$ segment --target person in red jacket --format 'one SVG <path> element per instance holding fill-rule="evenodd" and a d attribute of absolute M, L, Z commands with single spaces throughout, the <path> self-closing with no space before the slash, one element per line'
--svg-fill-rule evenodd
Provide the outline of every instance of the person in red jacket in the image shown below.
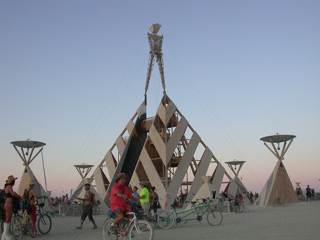
<path fill-rule="evenodd" d="M 111 211 L 116 215 L 116 217 L 111 225 L 110 230 L 113 233 L 115 233 L 115 228 L 116 224 L 120 222 L 124 218 L 125 214 L 131 210 L 131 206 L 127 204 L 127 199 L 130 199 L 134 201 L 139 202 L 138 201 L 132 194 L 129 188 L 125 185 L 128 180 L 128 176 L 123 173 L 119 173 L 115 181 L 116 184 L 112 187 L 110 203 L 111 207 Z"/>

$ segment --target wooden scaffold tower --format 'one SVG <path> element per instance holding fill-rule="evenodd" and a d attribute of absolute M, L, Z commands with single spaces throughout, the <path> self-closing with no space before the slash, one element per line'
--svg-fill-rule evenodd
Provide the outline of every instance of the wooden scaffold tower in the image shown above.
<path fill-rule="evenodd" d="M 185 117 L 166 93 L 165 86 L 162 53 L 162 46 L 163 36 L 156 35 L 161 25 L 155 24 L 150 29 L 151 33 L 147 33 L 150 46 L 150 53 L 145 92 L 145 98 L 147 93 L 154 60 L 156 58 L 160 72 L 163 90 L 163 95 L 155 116 L 150 118 L 146 119 L 145 127 L 148 134 L 140 154 L 138 162 L 131 177 L 130 186 L 138 186 L 139 182 L 146 181 L 156 188 L 160 201 L 161 207 L 166 208 L 175 202 L 177 196 L 181 194 L 182 190 L 186 189 L 188 194 L 185 200 L 191 200 L 196 194 L 204 182 L 201 176 L 209 176 L 209 183 L 216 192 L 219 192 L 224 177 L 233 183 L 234 181 L 225 170 L 221 163 L 218 161 L 209 148 L 201 139 L 197 132 L 193 129 Z M 126 126 L 95 171 L 93 175 L 97 185 L 97 190 L 101 196 L 105 196 L 105 200 L 109 197 L 105 195 L 110 187 L 111 180 L 114 176 L 122 155 L 123 155 L 127 144 L 127 136 L 131 134 L 142 105 L 141 105 Z M 102 169 L 106 166 L 106 173 Z"/>

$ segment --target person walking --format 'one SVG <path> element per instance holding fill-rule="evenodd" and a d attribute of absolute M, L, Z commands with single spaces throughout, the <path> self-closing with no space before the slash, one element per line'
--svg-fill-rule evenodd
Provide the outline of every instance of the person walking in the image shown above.
<path fill-rule="evenodd" d="M 125 185 L 128 180 L 128 176 L 123 173 L 119 173 L 115 181 L 116 184 L 112 187 L 111 193 L 111 197 L 110 202 L 111 210 L 116 216 L 116 217 L 110 227 L 110 231 L 113 233 L 117 232 L 116 231 L 116 225 L 121 221 L 124 219 L 125 214 L 131 210 L 131 208 L 127 203 L 127 199 L 129 199 L 138 202 L 138 201 L 132 194 L 129 188 Z M 131 214 L 127 217 L 132 218 Z"/>
<path fill-rule="evenodd" d="M 4 223 L 4 229 L 1 240 L 12 240 L 13 238 L 10 232 L 10 224 L 13 213 L 13 204 L 14 198 L 20 198 L 20 196 L 13 191 L 13 187 L 15 183 L 16 178 L 12 175 L 10 175 L 6 181 L 5 186 L 5 202 L 4 207 L 6 214 L 6 219 Z"/>
<path fill-rule="evenodd" d="M 143 215 L 144 220 L 148 220 L 148 216 L 150 208 L 149 193 L 149 191 L 147 187 L 148 183 L 144 181 L 139 183 L 142 189 L 138 198 L 139 199 L 144 212 Z"/>
<path fill-rule="evenodd" d="M 80 226 L 75 228 L 81 230 L 84 222 L 87 216 L 88 216 L 90 221 L 92 222 L 94 226 L 93 229 L 97 229 L 97 226 L 94 219 L 93 220 L 92 211 L 92 206 L 93 208 L 92 201 L 95 195 L 91 192 L 90 191 L 90 184 L 86 184 L 85 183 L 84 188 L 86 192 L 84 198 L 75 197 L 77 198 L 75 199 L 83 200 L 85 205 L 84 206 L 83 212 L 81 216 L 81 219 Z"/>

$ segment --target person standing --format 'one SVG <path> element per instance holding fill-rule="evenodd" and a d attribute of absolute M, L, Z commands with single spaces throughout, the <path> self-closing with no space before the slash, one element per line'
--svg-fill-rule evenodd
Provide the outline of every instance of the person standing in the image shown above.
<path fill-rule="evenodd" d="M 133 188 L 132 196 L 137 199 L 138 199 L 139 195 L 140 194 L 136 191 L 139 189 L 135 186 Z M 136 207 L 138 203 L 134 201 L 131 201 L 131 207 L 133 207 L 133 212 L 134 210 L 135 212 L 134 207 Z"/>
<path fill-rule="evenodd" d="M 138 198 L 139 197 L 139 193 L 136 191 L 138 190 L 137 186 L 134 186 L 133 189 L 132 195 L 136 198 Z"/>
<path fill-rule="evenodd" d="M 128 176 L 123 173 L 119 173 L 115 181 L 116 184 L 112 187 L 111 193 L 111 197 L 110 202 L 111 210 L 116 216 L 116 217 L 110 227 L 110 232 L 115 233 L 116 224 L 117 224 L 124 219 L 125 214 L 131 210 L 131 208 L 127 203 L 127 199 L 129 199 L 138 202 L 138 201 L 132 194 L 129 188 L 125 185 L 128 180 Z M 129 218 L 133 217 L 130 214 Z"/>
<path fill-rule="evenodd" d="M 91 192 L 90 191 L 90 184 L 86 184 L 85 183 L 84 188 L 86 192 L 84 198 L 75 197 L 77 198 L 75 199 L 83 200 L 85 205 L 84 206 L 83 212 L 81 216 L 81 219 L 80 226 L 75 228 L 81 230 L 84 222 L 87 216 L 88 216 L 90 221 L 92 222 L 94 226 L 93 229 L 96 229 L 97 227 L 97 226 L 94 219 L 93 220 L 92 211 L 93 206 L 92 203 L 92 199 L 94 198 L 94 194 Z"/>
<path fill-rule="evenodd" d="M 311 190 L 309 186 L 309 184 L 306 189 L 307 203 L 308 203 L 309 198 L 310 200 L 310 204 L 311 202 Z"/>
<path fill-rule="evenodd" d="M 148 216 L 150 208 L 149 193 L 149 191 L 147 187 L 148 183 L 144 181 L 140 183 L 139 183 L 142 189 L 138 198 L 139 199 L 144 212 L 143 215 L 144 220 L 148 220 Z"/>
<path fill-rule="evenodd" d="M 43 198 L 49 198 L 46 196 L 37 196 L 36 192 L 35 191 L 34 187 L 36 183 L 34 179 L 30 179 L 29 182 L 29 187 L 25 189 L 24 194 L 28 199 L 29 200 L 29 204 L 27 210 L 28 214 L 33 218 L 34 222 L 34 228 L 36 228 L 36 209 L 35 200 Z"/>
<path fill-rule="evenodd" d="M 155 190 L 157 188 L 153 187 L 151 189 L 152 199 L 150 204 L 151 208 L 154 212 L 155 215 L 156 213 L 158 208 L 160 208 L 159 199 L 158 195 Z"/>
<path fill-rule="evenodd" d="M 10 175 L 6 181 L 5 186 L 5 202 L 4 207 L 6 214 L 6 219 L 4 223 L 4 229 L 1 240 L 12 240 L 13 238 L 10 232 L 10 224 L 13 213 L 13 199 L 16 198 L 20 198 L 20 196 L 14 192 L 13 191 L 13 187 L 15 183 L 16 178 L 12 175 Z"/>

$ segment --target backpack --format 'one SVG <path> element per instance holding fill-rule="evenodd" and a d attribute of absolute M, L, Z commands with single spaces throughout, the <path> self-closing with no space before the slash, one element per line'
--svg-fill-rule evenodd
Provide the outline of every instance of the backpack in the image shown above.
<path fill-rule="evenodd" d="M 111 210 L 110 208 L 107 212 L 107 215 L 111 218 L 116 218 L 116 214 L 115 213 L 111 211 Z"/>
<path fill-rule="evenodd" d="M 158 194 L 155 192 L 154 191 L 155 197 L 154 201 L 158 201 L 159 199 Z"/>
<path fill-rule="evenodd" d="M 95 202 L 95 194 L 94 193 L 90 193 L 92 194 L 91 201 L 91 202 L 94 206 Z"/>
<path fill-rule="evenodd" d="M 29 200 L 28 197 L 30 190 L 34 188 L 30 188 L 29 190 L 25 189 L 23 195 L 22 194 L 22 198 L 21 202 L 22 206 L 23 209 L 27 209 L 29 207 L 30 201 L 33 197 Z"/>

